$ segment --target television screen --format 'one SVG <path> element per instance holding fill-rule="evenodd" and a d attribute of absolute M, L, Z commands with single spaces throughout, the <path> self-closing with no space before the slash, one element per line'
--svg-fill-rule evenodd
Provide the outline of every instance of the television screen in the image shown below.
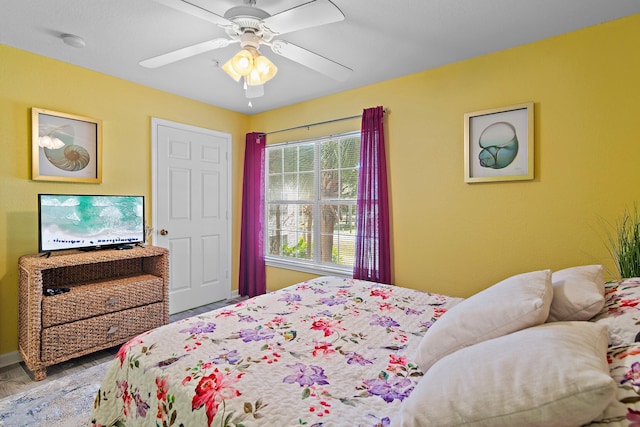
<path fill-rule="evenodd" d="M 134 244 L 144 242 L 145 232 L 144 196 L 88 195 L 38 194 L 39 216 L 39 252 L 46 252 L 70 249 L 95 249 L 115 247 L 127 248 Z"/>

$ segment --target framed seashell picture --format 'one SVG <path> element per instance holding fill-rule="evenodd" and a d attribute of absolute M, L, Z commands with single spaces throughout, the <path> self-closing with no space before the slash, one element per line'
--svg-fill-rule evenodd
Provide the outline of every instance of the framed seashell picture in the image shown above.
<path fill-rule="evenodd" d="M 464 160 L 465 182 L 469 183 L 499 181 L 534 180 L 534 102 L 528 102 L 520 104 L 469 113 L 464 115 Z"/>
<path fill-rule="evenodd" d="M 95 183 L 102 183 L 102 163 L 101 159 L 102 143 L 102 120 L 38 108 L 32 108 L 32 180 Z"/>

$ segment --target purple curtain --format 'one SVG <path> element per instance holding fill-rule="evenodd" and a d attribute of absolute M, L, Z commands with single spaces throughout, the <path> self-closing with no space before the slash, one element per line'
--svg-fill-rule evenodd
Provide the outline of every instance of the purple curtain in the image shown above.
<path fill-rule="evenodd" d="M 362 116 L 360 162 L 357 202 L 357 223 L 356 249 L 353 278 L 362 279 L 382 283 L 391 284 L 390 236 L 387 175 L 383 119 L 385 111 L 380 107 L 365 109 Z"/>
<path fill-rule="evenodd" d="M 239 276 L 239 294 L 251 297 L 266 293 L 266 284 L 264 250 L 264 210 L 265 158 L 266 136 L 261 133 L 253 133 L 246 134 L 246 145 L 244 163 L 242 213 Z"/>

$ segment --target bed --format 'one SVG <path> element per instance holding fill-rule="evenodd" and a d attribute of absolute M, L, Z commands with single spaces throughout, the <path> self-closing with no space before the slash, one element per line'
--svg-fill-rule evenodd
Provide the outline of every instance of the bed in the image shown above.
<path fill-rule="evenodd" d="M 560 272 L 538 271 L 513 276 L 467 299 L 358 280 L 333 277 L 321 277 L 146 332 L 123 345 L 112 362 L 97 393 L 89 426 L 310 426 L 332 426 L 525 425 L 640 425 L 640 345 L 634 342 L 640 294 L 640 279 L 604 285 L 601 266 L 580 266 Z"/>

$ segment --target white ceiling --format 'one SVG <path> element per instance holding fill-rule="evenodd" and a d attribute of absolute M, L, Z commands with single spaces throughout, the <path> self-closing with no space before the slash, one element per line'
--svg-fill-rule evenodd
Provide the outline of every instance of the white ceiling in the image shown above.
<path fill-rule="evenodd" d="M 155 69 L 148 69 L 137 64 L 141 60 L 204 41 L 227 36 L 223 29 L 207 21 L 174 9 L 152 0 L 0 0 L 0 43 L 234 111 L 252 114 L 359 87 L 516 46 L 640 12 L 640 0 L 331 0 L 345 15 L 344 21 L 290 33 L 278 37 L 351 68 L 353 72 L 345 82 L 339 82 L 275 54 L 266 48 L 260 50 L 280 68 L 276 77 L 265 85 L 265 96 L 252 100 L 253 107 L 249 107 L 241 83 L 236 83 L 218 68 L 240 48 L 235 44 Z M 272 15 L 304 3 L 309 0 L 257 0 L 256 6 Z M 232 6 L 243 6 L 243 0 L 190 0 L 221 16 Z M 65 45 L 59 37 L 65 32 L 85 38 L 86 48 L 80 49 Z"/>

